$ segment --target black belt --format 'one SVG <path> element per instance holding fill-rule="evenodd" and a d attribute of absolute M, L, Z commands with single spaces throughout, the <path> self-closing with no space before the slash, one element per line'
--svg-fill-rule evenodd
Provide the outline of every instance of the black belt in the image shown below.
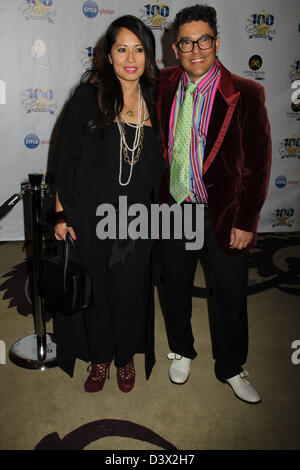
<path fill-rule="evenodd" d="M 209 204 L 206 202 L 192 202 L 187 204 L 201 205 L 205 207 L 203 208 L 209 208 Z"/>

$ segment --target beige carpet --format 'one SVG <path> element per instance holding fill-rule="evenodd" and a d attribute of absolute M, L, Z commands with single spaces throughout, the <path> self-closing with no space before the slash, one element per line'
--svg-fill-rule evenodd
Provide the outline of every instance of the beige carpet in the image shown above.
<path fill-rule="evenodd" d="M 220 383 L 214 376 L 206 298 L 193 298 L 193 325 L 197 358 L 193 361 L 190 378 L 184 386 L 172 385 L 168 377 L 168 347 L 160 305 L 156 290 L 156 353 L 157 361 L 149 381 L 145 381 L 143 356 L 136 356 L 137 379 L 134 389 L 127 395 L 118 390 L 116 379 L 116 369 L 112 366 L 110 378 L 101 392 L 89 395 L 83 391 L 87 364 L 77 360 L 74 379 L 70 378 L 58 368 L 41 371 L 29 370 L 15 365 L 8 358 L 9 348 L 19 339 L 35 332 L 32 315 L 25 316 L 20 314 L 20 302 L 26 302 L 24 292 L 15 292 L 23 287 L 22 275 L 15 267 L 24 261 L 23 242 L 7 242 L 0 245 L 0 344 L 6 348 L 5 358 L 0 355 L 0 449 L 15 450 L 33 450 L 46 436 L 52 435 L 44 441 L 51 449 L 51 439 L 61 440 L 73 432 L 73 447 L 76 439 L 85 442 L 84 449 L 121 450 L 155 450 L 174 447 L 179 450 L 226 449 L 300 449 L 299 427 L 300 413 L 300 366 L 292 363 L 291 356 L 294 351 L 291 347 L 294 340 L 300 340 L 300 301 L 298 280 L 280 288 L 274 287 L 248 296 L 250 339 L 250 348 L 246 369 L 250 371 L 250 380 L 262 396 L 262 402 L 257 405 L 249 405 L 235 398 L 229 386 Z M 293 246 L 277 252 L 275 261 L 285 266 L 299 257 L 299 245 Z M 199 264 L 195 285 L 205 287 L 202 268 Z M 256 268 L 250 271 L 250 284 L 258 276 Z M 52 332 L 52 322 L 48 321 L 47 331 Z M 18 285 L 11 280 L 19 276 Z"/>

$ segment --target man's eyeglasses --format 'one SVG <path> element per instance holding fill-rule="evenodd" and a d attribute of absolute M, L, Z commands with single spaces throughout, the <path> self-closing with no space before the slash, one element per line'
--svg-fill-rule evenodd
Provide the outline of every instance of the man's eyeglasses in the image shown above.
<path fill-rule="evenodd" d="M 203 35 L 205 36 L 202 36 L 198 39 L 194 41 L 193 40 L 185 39 L 180 40 L 176 45 L 180 52 L 185 53 L 190 52 L 194 49 L 194 45 L 197 43 L 198 47 L 202 50 L 210 49 L 212 46 L 213 42 L 215 38 L 214 36 L 207 35 Z"/>

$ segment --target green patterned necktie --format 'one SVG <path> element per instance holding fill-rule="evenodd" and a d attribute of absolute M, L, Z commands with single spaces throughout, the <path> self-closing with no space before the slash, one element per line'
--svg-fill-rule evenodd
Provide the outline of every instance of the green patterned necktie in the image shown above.
<path fill-rule="evenodd" d="M 184 201 L 188 197 L 189 191 L 189 179 L 190 157 L 191 130 L 192 126 L 193 108 L 193 94 L 197 85 L 191 82 L 187 82 L 185 96 L 182 104 L 180 110 L 176 126 L 171 164 L 170 179 L 170 192 L 178 204 Z"/>

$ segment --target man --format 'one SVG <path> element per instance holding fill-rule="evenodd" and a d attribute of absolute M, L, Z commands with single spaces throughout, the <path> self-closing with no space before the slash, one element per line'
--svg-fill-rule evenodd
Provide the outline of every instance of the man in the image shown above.
<path fill-rule="evenodd" d="M 254 82 L 230 73 L 217 58 L 220 40 L 217 36 L 216 13 L 212 7 L 199 5 L 182 9 L 176 16 L 173 24 L 175 40 L 172 46 L 180 65 L 161 70 L 161 78 L 158 99 L 158 112 L 161 129 L 162 146 L 167 169 L 165 186 L 168 190 L 167 200 L 169 204 L 193 204 L 193 222 L 195 226 L 195 208 L 197 204 L 204 204 L 204 238 L 212 264 L 213 309 L 211 323 L 212 342 L 216 377 L 221 381 L 230 385 L 237 397 L 249 403 L 258 403 L 261 399 L 255 389 L 244 377 L 249 374 L 241 368 L 246 361 L 248 349 L 247 298 L 246 292 L 248 269 L 247 252 L 255 245 L 259 214 L 267 194 L 271 157 L 270 128 L 264 102 L 264 89 Z M 191 325 L 193 283 L 199 252 L 185 249 L 185 239 L 162 240 L 162 265 L 166 299 L 166 322 L 169 345 L 172 352 L 168 356 L 172 361 L 169 372 L 171 381 L 182 385 L 189 377 L 191 362 L 197 354 L 193 346 L 194 340 Z"/>

